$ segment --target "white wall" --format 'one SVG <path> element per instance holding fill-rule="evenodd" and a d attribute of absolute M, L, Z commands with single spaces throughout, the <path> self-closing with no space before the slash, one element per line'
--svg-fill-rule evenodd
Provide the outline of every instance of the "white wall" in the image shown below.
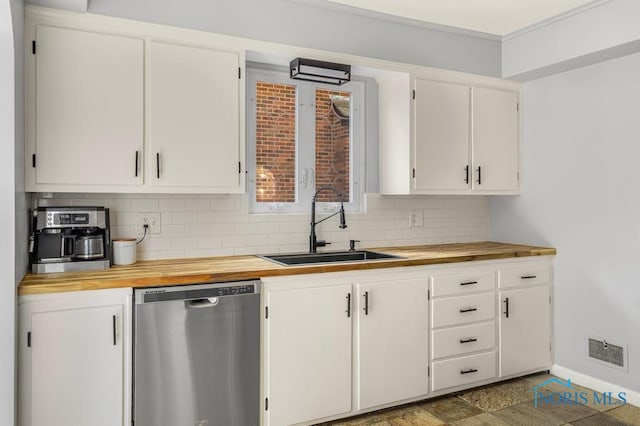
<path fill-rule="evenodd" d="M 14 255 L 15 251 L 14 210 L 14 170 L 15 165 L 14 152 L 15 141 L 14 130 L 14 53 L 11 5 L 9 0 L 0 0 L 0 230 L 0 297 L 0 423 L 10 425 L 14 423 L 15 407 L 15 288 Z"/>
<path fill-rule="evenodd" d="M 640 53 L 527 83 L 523 94 L 523 176 L 522 195 L 518 197 L 494 197 L 490 199 L 490 235 L 491 239 L 554 246 L 558 250 L 554 275 L 554 326 L 555 364 L 637 391 L 640 375 L 640 174 Z M 624 372 L 586 360 L 587 337 L 595 337 L 629 348 L 629 373 Z"/>
<path fill-rule="evenodd" d="M 606 0 L 592 3 L 579 11 L 562 17 L 562 19 L 553 19 L 541 24 L 506 37 L 502 45 L 502 77 L 526 81 L 577 68 L 640 51 L 640 0 Z"/>
<path fill-rule="evenodd" d="M 235 0 L 231 1 L 171 0 L 90 0 L 89 12 L 243 37 L 323 50 L 468 72 L 497 77 L 501 76 L 501 40 L 476 37 L 403 24 L 311 5 L 306 2 L 286 0 Z"/>
<path fill-rule="evenodd" d="M 307 251 L 308 247 L 310 213 L 271 215 L 247 214 L 247 195 L 185 195 L 119 194 L 58 194 L 53 199 L 39 199 L 39 205 L 103 205 L 111 209 L 113 237 L 138 237 L 138 213 L 161 212 L 161 234 L 147 236 L 138 247 L 138 259 L 156 259 Z M 348 229 L 339 230 L 337 218 L 328 219 L 317 228 L 318 238 L 333 242 L 327 249 L 332 250 L 348 249 L 350 239 L 360 240 L 359 247 L 371 247 L 482 241 L 488 239 L 488 197 L 476 197 L 416 196 L 412 197 L 369 195 L 367 213 L 347 214 Z M 409 211 L 423 212 L 424 227 L 409 228 Z"/>

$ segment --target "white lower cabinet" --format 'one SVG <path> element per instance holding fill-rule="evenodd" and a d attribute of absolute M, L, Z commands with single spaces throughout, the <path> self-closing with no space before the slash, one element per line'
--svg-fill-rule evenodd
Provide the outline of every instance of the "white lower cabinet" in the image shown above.
<path fill-rule="evenodd" d="M 263 278 L 262 374 L 263 426 L 310 425 L 458 391 L 508 378 L 549 369 L 551 365 L 550 326 L 551 256 L 534 259 L 509 259 L 411 267 Z"/>
<path fill-rule="evenodd" d="M 130 424 L 130 331 L 131 289 L 118 289 L 19 297 L 19 426 L 61 426 L 76 425 L 109 426 Z"/>
<path fill-rule="evenodd" d="M 428 392 L 428 278 L 419 278 L 410 280 L 377 282 L 357 285 L 358 312 L 356 333 L 357 369 L 356 373 L 357 387 L 357 409 L 364 409 L 424 395 Z"/>
<path fill-rule="evenodd" d="M 500 377 L 503 377 L 544 368 L 551 364 L 551 305 L 550 268 L 532 268 L 501 271 L 499 297 L 501 309 L 499 324 L 500 332 Z"/>
<path fill-rule="evenodd" d="M 306 288 L 269 291 L 263 296 L 269 316 L 264 321 L 264 330 L 265 414 L 265 425 L 274 426 L 290 425 L 351 412 L 352 378 L 352 368 L 351 283 L 328 286 L 318 286 L 303 277 L 298 277 Z M 265 279 L 265 284 L 272 282 Z"/>

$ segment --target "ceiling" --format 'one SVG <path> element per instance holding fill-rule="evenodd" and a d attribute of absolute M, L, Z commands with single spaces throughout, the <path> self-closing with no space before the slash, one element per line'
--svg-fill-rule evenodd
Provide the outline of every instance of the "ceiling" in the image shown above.
<path fill-rule="evenodd" d="M 546 20 L 591 3 L 602 3 L 602 0 L 597 1 L 591 0 L 326 0 L 327 2 L 382 14 L 433 24 L 442 25 L 490 34 L 502 37 Z"/>

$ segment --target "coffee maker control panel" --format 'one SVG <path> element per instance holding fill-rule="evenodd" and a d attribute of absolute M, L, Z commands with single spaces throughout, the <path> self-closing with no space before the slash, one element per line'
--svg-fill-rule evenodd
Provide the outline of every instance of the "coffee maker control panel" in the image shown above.
<path fill-rule="evenodd" d="M 79 207 L 75 211 L 68 207 L 65 210 L 48 208 L 46 209 L 38 209 L 36 217 L 36 230 L 41 230 L 47 228 L 91 227 L 106 228 L 106 222 L 104 214 L 99 210 L 85 210 L 86 208 Z"/>

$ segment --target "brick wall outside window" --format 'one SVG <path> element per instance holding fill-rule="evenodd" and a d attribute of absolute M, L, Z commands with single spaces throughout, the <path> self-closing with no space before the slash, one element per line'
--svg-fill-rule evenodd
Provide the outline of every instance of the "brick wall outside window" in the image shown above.
<path fill-rule="evenodd" d="M 296 172 L 295 157 L 296 147 L 295 143 L 296 117 L 296 86 L 283 84 L 258 82 L 256 88 L 256 202 L 295 202 L 295 186 Z"/>
<path fill-rule="evenodd" d="M 257 82 L 256 89 L 256 202 L 296 202 L 296 86 L 277 83 Z M 332 108 L 332 96 L 340 96 L 349 97 L 350 93 L 328 90 L 316 89 L 315 94 L 315 109 L 316 113 L 315 134 L 315 188 L 330 186 L 343 193 L 344 200 L 348 202 L 350 198 L 350 175 L 349 171 L 350 149 L 349 118 L 340 117 Z M 339 201 L 335 193 L 325 191 L 318 196 L 318 201 Z"/>
<path fill-rule="evenodd" d="M 317 89 L 316 94 L 316 158 L 315 162 L 316 172 L 316 189 L 325 186 L 330 186 L 341 192 L 345 201 L 349 201 L 350 197 L 349 190 L 350 185 L 349 160 L 350 144 L 349 119 L 342 118 L 333 110 L 331 96 L 341 96 L 348 97 L 351 93 Z M 333 192 L 325 191 L 318 195 L 317 201 L 340 201 Z"/>

